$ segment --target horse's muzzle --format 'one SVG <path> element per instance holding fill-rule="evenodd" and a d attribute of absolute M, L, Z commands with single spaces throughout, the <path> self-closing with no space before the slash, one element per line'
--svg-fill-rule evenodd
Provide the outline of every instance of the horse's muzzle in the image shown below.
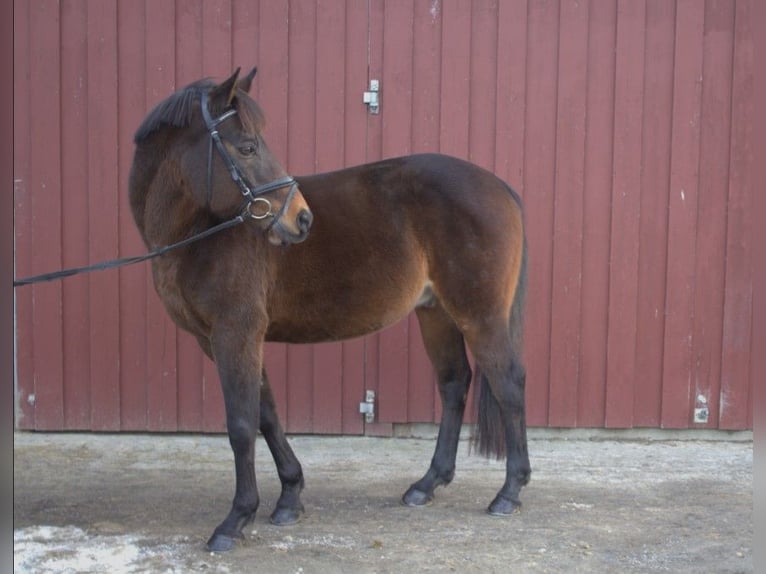
<path fill-rule="evenodd" d="M 285 225 L 282 219 L 277 220 L 271 228 L 268 235 L 269 241 L 273 244 L 282 246 L 301 243 L 308 237 L 313 221 L 313 214 L 307 209 L 302 209 L 299 213 L 293 224 Z"/>
<path fill-rule="evenodd" d="M 303 209 L 299 214 L 297 220 L 298 227 L 300 231 L 304 238 L 307 236 L 313 222 L 313 216 L 311 212 L 307 209 Z"/>

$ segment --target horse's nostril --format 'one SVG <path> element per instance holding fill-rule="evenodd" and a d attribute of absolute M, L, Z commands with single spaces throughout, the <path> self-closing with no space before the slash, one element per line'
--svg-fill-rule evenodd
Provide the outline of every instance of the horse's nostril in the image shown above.
<path fill-rule="evenodd" d="M 300 230 L 304 233 L 308 232 L 310 228 L 313 221 L 313 216 L 310 211 L 305 209 L 300 212 L 298 219 L 298 225 Z"/>

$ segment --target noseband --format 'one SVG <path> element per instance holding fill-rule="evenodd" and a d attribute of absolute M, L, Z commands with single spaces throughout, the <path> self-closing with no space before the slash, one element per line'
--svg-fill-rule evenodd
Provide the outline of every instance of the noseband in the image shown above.
<path fill-rule="evenodd" d="M 201 109 L 203 118 L 210 136 L 207 170 L 207 198 L 209 206 L 212 199 L 213 149 L 214 144 L 229 172 L 231 178 L 238 186 L 246 202 L 241 213 L 253 219 L 260 220 L 270 217 L 273 218 L 266 229 L 267 231 L 273 227 L 286 211 L 297 189 L 297 182 L 290 176 L 283 177 L 268 183 L 253 187 L 242 172 L 223 144 L 222 139 L 217 129 L 218 125 L 237 114 L 237 110 L 232 108 L 216 118 L 212 118 L 208 106 L 208 95 L 206 91 L 201 91 Z M 273 191 L 289 186 L 289 192 L 279 211 L 275 214 L 272 209 L 271 202 L 263 196 Z M 267 210 L 263 213 L 253 212 L 253 206 L 259 203 Z"/>

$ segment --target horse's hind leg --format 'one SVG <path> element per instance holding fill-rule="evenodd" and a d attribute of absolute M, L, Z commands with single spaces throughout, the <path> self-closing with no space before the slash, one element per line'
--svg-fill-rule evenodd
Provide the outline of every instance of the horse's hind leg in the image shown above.
<path fill-rule="evenodd" d="M 521 504 L 519 497 L 521 488 L 528 483 L 531 473 L 527 447 L 524 392 L 525 388 L 525 371 L 520 359 L 520 349 L 516 347 L 505 322 L 499 322 L 494 326 L 483 320 L 482 329 L 466 335 L 468 344 L 475 356 L 480 385 L 478 432 L 478 448 L 484 455 L 506 456 L 506 479 L 503 486 L 487 510 L 490 514 L 502 516 L 512 514 L 520 509 Z"/>
<path fill-rule="evenodd" d="M 305 509 L 300 500 L 300 494 L 304 486 L 304 480 L 301 466 L 286 438 L 278 419 L 273 397 L 266 374 L 264 369 L 260 401 L 260 430 L 264 437 L 275 462 L 282 487 L 281 495 L 271 516 L 271 523 L 278 525 L 285 525 L 297 522 Z"/>
<path fill-rule="evenodd" d="M 417 308 L 417 313 L 426 349 L 437 373 L 438 385 L 443 405 L 442 417 L 435 451 L 429 468 L 425 475 L 411 486 L 403 496 L 402 503 L 411 506 L 419 506 L 428 503 L 432 498 L 436 487 L 450 483 L 454 476 L 456 456 L 468 390 L 471 378 L 471 370 L 466 354 L 463 337 L 454 322 L 438 302 L 434 306 Z"/>

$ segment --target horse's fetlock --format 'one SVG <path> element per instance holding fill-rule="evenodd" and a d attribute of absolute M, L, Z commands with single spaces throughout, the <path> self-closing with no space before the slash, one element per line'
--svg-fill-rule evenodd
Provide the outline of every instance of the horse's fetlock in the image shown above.
<path fill-rule="evenodd" d="M 257 512 L 260 502 L 259 497 L 254 497 L 256 498 L 252 498 L 240 501 L 235 501 L 233 508 L 238 515 L 245 517 L 249 517 L 253 515 Z"/>
<path fill-rule="evenodd" d="M 440 471 L 439 475 L 444 484 L 449 484 L 454 479 L 455 473 L 455 468 L 454 466 L 450 468 Z"/>
<path fill-rule="evenodd" d="M 305 482 L 301 466 L 298 464 L 293 467 L 289 467 L 281 469 L 278 472 L 279 478 L 283 485 L 300 488 L 298 490 L 303 490 Z"/>

